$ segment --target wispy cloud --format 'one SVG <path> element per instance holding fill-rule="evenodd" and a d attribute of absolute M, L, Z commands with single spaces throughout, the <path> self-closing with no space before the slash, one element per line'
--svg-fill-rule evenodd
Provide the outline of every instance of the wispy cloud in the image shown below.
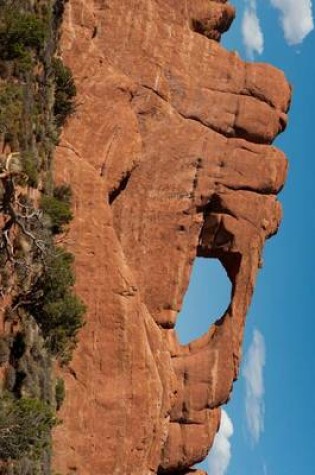
<path fill-rule="evenodd" d="M 305 38 L 314 28 L 314 20 L 312 10 L 312 0 L 270 0 L 271 4 L 281 12 L 281 23 L 287 43 L 290 45 L 300 44 Z"/>
<path fill-rule="evenodd" d="M 301 44 L 308 34 L 314 30 L 314 18 L 312 0 L 269 0 L 272 6 L 276 8 L 280 14 L 280 20 L 286 42 L 290 45 L 296 45 Z M 259 17 L 257 13 L 257 0 L 244 0 L 245 6 L 242 22 L 242 35 L 244 44 L 248 55 L 250 59 L 254 59 L 255 54 L 262 54 L 264 49 L 264 36 Z"/>
<path fill-rule="evenodd" d="M 257 9 L 256 0 L 245 0 L 246 4 L 242 21 L 242 32 L 243 42 L 245 46 L 248 56 L 253 59 L 255 53 L 262 54 L 264 47 L 264 36 L 261 27 L 259 19 L 257 13 Z"/>
<path fill-rule="evenodd" d="M 252 341 L 248 350 L 245 360 L 243 375 L 245 379 L 245 388 L 246 392 L 245 397 L 245 407 L 248 430 L 252 438 L 253 442 L 257 443 L 264 428 L 264 382 L 263 371 L 265 364 L 265 343 L 263 335 L 259 331 L 255 329 L 253 335 Z"/>
<path fill-rule="evenodd" d="M 229 439 L 233 436 L 233 425 L 231 420 L 225 410 L 222 410 L 221 415 L 221 422 L 220 429 L 216 436 L 212 449 L 208 457 L 208 465 L 209 475 L 225 475 L 230 462 L 231 456 L 231 444 Z"/>

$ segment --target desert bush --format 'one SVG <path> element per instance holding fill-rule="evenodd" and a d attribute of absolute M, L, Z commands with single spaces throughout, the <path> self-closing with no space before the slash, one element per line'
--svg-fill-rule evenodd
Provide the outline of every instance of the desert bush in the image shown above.
<path fill-rule="evenodd" d="M 0 58 L 4 60 L 12 60 L 17 59 L 25 61 L 29 56 L 29 50 L 34 49 L 38 51 L 42 48 L 47 34 L 45 24 L 39 17 L 34 14 L 20 10 L 11 6 L 3 9 L 0 19 Z"/>
<path fill-rule="evenodd" d="M 50 442 L 50 431 L 57 421 L 51 408 L 45 403 L 37 399 L 26 398 L 16 399 L 8 394 L 3 394 L 0 399 L 0 460 L 21 459 L 26 453 L 35 458 L 39 456 L 40 452 L 48 446 Z"/>
<path fill-rule="evenodd" d="M 75 340 L 76 335 L 78 331 L 82 326 L 82 318 L 85 311 L 85 307 L 75 294 L 68 290 L 63 297 L 55 301 L 48 302 L 43 306 L 42 321 L 42 326 L 44 333 L 48 336 L 47 340 L 51 352 L 56 355 L 61 355 Z"/>
<path fill-rule="evenodd" d="M 23 170 L 27 178 L 27 184 L 33 188 L 37 188 L 38 184 L 38 175 L 37 160 L 35 154 L 29 151 L 24 151 L 21 156 L 22 160 L 22 164 Z"/>
<path fill-rule="evenodd" d="M 53 191 L 53 196 L 57 199 L 70 205 L 71 203 L 72 195 L 72 191 L 70 185 L 66 184 L 61 184 L 63 185 L 56 186 Z"/>
<path fill-rule="evenodd" d="M 54 188 L 52 176 L 53 151 L 66 118 L 75 110 L 76 87 L 70 70 L 58 59 L 51 59 L 56 53 L 60 24 L 65 0 L 55 0 L 51 2 L 23 0 L 0 0 L 0 140 L 4 145 L 2 171 L 6 171 L 6 166 L 13 161 L 6 161 L 7 150 L 19 153 L 20 170 L 14 172 L 9 192 L 5 186 L 0 187 L 0 205 L 6 205 L 13 251 L 12 256 L 3 236 L 0 240 L 0 286 L 3 293 L 8 286 L 13 300 L 5 311 L 5 320 L 11 321 L 12 331 L 8 348 L 4 338 L 0 338 L 0 363 L 5 364 L 3 387 L 4 394 L 0 392 L 0 474 L 7 468 L 10 475 L 34 475 L 41 473 L 50 473 L 50 431 L 56 423 L 55 408 L 61 408 L 65 390 L 62 379 L 55 381 L 52 375 L 53 355 L 65 361 L 70 359 L 78 331 L 82 326 L 85 307 L 73 291 L 74 279 L 72 255 L 53 245 L 54 234 L 59 233 L 72 218 L 71 205 L 71 188 L 65 184 Z M 28 186 L 38 189 L 46 193 L 38 203 L 38 193 L 30 190 Z"/>
<path fill-rule="evenodd" d="M 69 223 L 73 217 L 70 207 L 69 203 L 61 200 L 53 196 L 44 195 L 41 199 L 40 206 L 44 213 L 49 216 L 51 223 L 51 230 L 53 234 L 57 234 L 61 232 L 64 225 Z"/>
<path fill-rule="evenodd" d="M 55 391 L 56 406 L 57 410 L 58 411 L 61 407 L 63 403 L 65 396 L 65 389 L 64 380 L 61 378 L 57 378 L 56 382 Z"/>
<path fill-rule="evenodd" d="M 12 83 L 8 83 L 0 86 L 0 134 L 2 134 L 7 142 L 13 145 L 17 145 L 14 142 L 19 133 L 22 115 L 23 113 L 23 91 L 20 85 Z"/>
<path fill-rule="evenodd" d="M 85 311 L 85 306 L 72 290 L 74 282 L 74 274 L 72 269 L 73 255 L 59 248 L 56 248 L 53 254 L 47 259 L 45 272 L 41 278 L 37 283 L 37 289 L 34 289 L 34 294 L 36 298 L 27 308 L 35 318 L 43 333 L 47 346 L 52 354 L 59 356 L 65 355 L 75 342 L 78 330 L 83 326 L 83 315 Z M 39 292 L 41 296 L 39 299 Z"/>
<path fill-rule="evenodd" d="M 58 300 L 64 296 L 70 286 L 71 288 L 75 281 L 72 267 L 74 260 L 73 255 L 59 247 L 56 247 L 47 261 L 46 271 L 43 277 L 41 285 L 44 296 L 45 303 Z"/>
<path fill-rule="evenodd" d="M 71 71 L 68 67 L 63 64 L 62 60 L 58 58 L 54 58 L 52 62 L 52 67 L 55 80 L 55 94 L 54 113 L 58 127 L 62 127 L 66 120 L 68 116 L 72 114 L 75 110 L 75 104 L 74 99 L 76 95 L 76 88 L 74 80 Z"/>

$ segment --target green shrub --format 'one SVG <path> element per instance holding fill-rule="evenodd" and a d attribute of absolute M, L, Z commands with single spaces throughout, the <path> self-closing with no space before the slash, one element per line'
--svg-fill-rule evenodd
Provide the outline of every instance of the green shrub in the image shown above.
<path fill-rule="evenodd" d="M 53 196 L 44 195 L 41 199 L 40 204 L 41 209 L 48 215 L 51 221 L 51 229 L 53 234 L 57 234 L 61 232 L 63 225 L 68 224 L 72 220 L 73 216 L 70 207 L 69 203 L 61 200 Z"/>
<path fill-rule="evenodd" d="M 72 191 L 70 185 L 66 184 L 61 184 L 63 185 L 56 186 L 53 191 L 53 196 L 57 199 L 66 203 L 71 204 L 72 195 Z"/>
<path fill-rule="evenodd" d="M 10 391 L 12 395 L 0 393 L 0 474 L 8 467 L 10 474 L 22 474 L 50 473 L 50 432 L 56 421 L 54 407 L 60 408 L 64 397 L 63 379 L 58 379 L 55 386 L 51 371 L 53 362 L 52 353 L 64 361 L 70 358 L 78 330 L 82 327 L 85 307 L 73 291 L 74 280 L 72 255 L 54 247 L 52 235 L 62 231 L 62 227 L 72 219 L 70 186 L 63 185 L 53 189 L 52 171 L 53 149 L 62 125 L 75 108 L 74 100 L 76 89 L 70 70 L 64 66 L 60 60 L 53 60 L 53 70 L 49 72 L 49 65 L 56 50 L 64 0 L 55 0 L 48 2 L 41 0 L 0 0 L 0 142 L 11 146 L 11 151 L 19 151 L 20 169 L 15 175 L 12 184 L 12 204 L 19 218 L 13 225 L 14 265 L 9 262 L 3 237 L 0 243 L 5 259 L 0 277 L 0 287 L 4 287 L 7 280 L 12 289 L 13 300 L 5 312 L 5 319 L 14 324 L 8 347 L 0 337 L 0 363 L 5 363 L 4 371 L 3 391 Z M 44 213 L 37 213 L 38 195 L 30 192 L 26 185 L 38 188 L 39 182 L 51 195 L 42 197 L 39 206 Z M 0 187 L 0 201 L 6 199 L 7 188 Z M 11 271 L 8 279 L 6 275 L 6 268 Z M 3 155 L 3 167 L 7 163 Z"/>
<path fill-rule="evenodd" d="M 63 64 L 62 60 L 58 58 L 54 58 L 52 63 L 52 67 L 55 80 L 55 94 L 54 113 L 58 127 L 62 127 L 66 121 L 67 117 L 74 113 L 75 107 L 74 99 L 77 93 L 75 83 L 71 71 L 68 67 Z"/>
<path fill-rule="evenodd" d="M 37 399 L 23 398 L 16 400 L 8 394 L 4 394 L 0 399 L 0 459 L 6 461 L 11 459 L 15 460 L 20 458 L 27 454 L 31 457 L 35 458 L 39 456 L 41 451 L 50 445 L 50 432 L 54 425 L 56 425 L 57 421 L 53 412 L 49 405 Z"/>
<path fill-rule="evenodd" d="M 47 34 L 44 22 L 36 15 L 28 12 L 24 12 L 11 6 L 4 9 L 0 18 L 0 55 L 1 59 L 8 60 L 20 59 L 25 60 L 29 49 L 39 50 L 44 46 L 44 42 Z"/>
<path fill-rule="evenodd" d="M 21 49 L 18 60 L 17 59 L 14 63 L 14 76 L 18 77 L 22 76 L 23 77 L 26 73 L 31 71 L 33 67 L 33 61 L 31 52 L 21 48 Z"/>
<path fill-rule="evenodd" d="M 23 91 L 21 85 L 11 83 L 0 86 L 0 134 L 3 134 L 6 141 L 13 145 L 16 145 L 16 141 L 20 130 L 21 122 L 23 111 Z"/>
<path fill-rule="evenodd" d="M 23 171 L 27 177 L 27 181 L 28 185 L 34 188 L 37 188 L 38 184 L 38 176 L 37 161 L 36 157 L 33 153 L 29 151 L 26 151 L 22 153 L 22 163 Z"/>
<path fill-rule="evenodd" d="M 44 195 L 41 200 L 40 205 L 41 209 L 49 216 L 51 223 L 51 229 L 54 235 L 62 232 L 63 225 L 68 224 L 73 218 L 71 210 L 71 199 L 72 195 L 71 186 L 63 184 L 54 188 L 52 196 Z"/>
<path fill-rule="evenodd" d="M 69 287 L 72 287 L 75 281 L 72 269 L 74 258 L 72 254 L 60 248 L 55 248 L 53 253 L 50 257 L 47 262 L 46 270 L 41 285 L 44 296 L 45 302 L 50 301 L 54 301 L 63 297 Z"/>
<path fill-rule="evenodd" d="M 42 331 L 47 345 L 51 353 L 62 358 L 70 353 L 76 341 L 76 337 L 78 330 L 84 325 L 83 318 L 85 310 L 85 306 L 72 290 L 74 282 L 74 276 L 72 268 L 73 259 L 73 255 L 61 249 L 57 248 L 52 256 L 46 261 L 46 270 L 42 277 L 37 283 L 37 287 L 34 291 L 35 298 L 33 303 L 27 307 L 30 313 L 34 316 Z"/>
<path fill-rule="evenodd" d="M 63 297 L 55 301 L 47 302 L 43 307 L 42 319 L 41 321 L 44 332 L 48 337 L 47 339 L 50 350 L 54 355 L 61 355 L 68 346 L 75 342 L 75 338 L 78 331 L 82 326 L 82 318 L 85 311 L 85 307 L 75 294 L 68 290 Z"/>
<path fill-rule="evenodd" d="M 58 411 L 61 407 L 63 403 L 65 396 L 65 389 L 64 380 L 61 378 L 57 378 L 56 382 L 55 391 L 56 407 Z"/>

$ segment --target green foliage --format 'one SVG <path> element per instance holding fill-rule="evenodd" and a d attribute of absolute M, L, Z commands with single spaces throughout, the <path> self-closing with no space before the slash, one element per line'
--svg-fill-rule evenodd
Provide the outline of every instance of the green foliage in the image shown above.
<path fill-rule="evenodd" d="M 61 378 L 57 378 L 55 389 L 56 406 L 58 411 L 60 409 L 63 403 L 65 396 L 65 389 L 64 380 Z"/>
<path fill-rule="evenodd" d="M 16 400 L 7 393 L 0 398 L 0 459 L 6 461 L 11 459 L 15 460 L 20 458 L 27 454 L 31 457 L 37 458 L 40 454 L 42 450 L 49 446 L 50 442 L 50 431 L 56 425 L 57 421 L 53 412 L 49 405 L 37 399 L 23 398 Z"/>
<path fill-rule="evenodd" d="M 31 314 L 35 316 L 36 320 L 41 328 L 48 347 L 52 354 L 67 359 L 70 355 L 72 349 L 76 341 L 76 337 L 78 330 L 84 325 L 83 318 L 85 310 L 85 306 L 72 290 L 74 282 L 74 276 L 72 268 L 73 258 L 72 254 L 68 253 L 58 247 L 47 263 L 47 267 L 45 272 L 40 280 L 37 284 L 38 289 L 41 293 L 41 298 L 37 298 L 28 308 Z M 39 292 L 35 290 L 34 295 L 38 295 Z"/>
<path fill-rule="evenodd" d="M 42 347 L 40 350 L 40 359 L 34 358 L 33 352 L 33 348 L 27 347 L 31 350 L 24 354 L 22 358 L 15 363 L 18 377 L 14 387 L 14 393 L 18 396 L 22 394 L 25 396 L 33 398 L 38 398 L 48 402 L 49 401 L 54 402 L 54 395 L 52 387 L 50 358 L 47 354 L 46 349 Z M 20 381 L 20 386 L 19 383 L 19 376 L 25 375 Z"/>
<path fill-rule="evenodd" d="M 72 220 L 73 216 L 71 211 L 69 202 L 64 201 L 54 196 L 43 195 L 41 199 L 40 204 L 41 209 L 49 216 L 51 223 L 51 229 L 53 234 L 57 234 L 61 232 L 63 225 L 67 224 Z"/>
<path fill-rule="evenodd" d="M 46 301 L 54 301 L 61 298 L 66 292 L 68 288 L 73 286 L 74 282 L 74 275 L 72 269 L 74 258 L 72 254 L 63 250 L 62 248 L 56 248 L 53 254 L 48 261 L 46 271 L 43 277 L 42 289 L 45 296 Z"/>
<path fill-rule="evenodd" d="M 38 174 L 37 161 L 36 157 L 33 152 L 28 151 L 26 151 L 22 153 L 22 163 L 23 171 L 25 174 L 27 178 L 27 184 L 33 188 L 37 188 L 38 184 Z"/>
<path fill-rule="evenodd" d="M 14 75 L 18 77 L 22 76 L 23 77 L 26 73 L 31 71 L 33 66 L 33 61 L 32 56 L 30 52 L 21 48 L 20 49 L 20 54 L 18 58 L 19 59 L 15 61 L 14 66 Z"/>
<path fill-rule="evenodd" d="M 69 361 L 76 341 L 77 333 L 83 325 L 84 305 L 74 292 L 73 256 L 53 244 L 53 239 L 72 218 L 71 205 L 71 189 L 67 184 L 53 188 L 52 171 L 53 149 L 58 140 L 60 129 L 75 108 L 76 87 L 70 70 L 58 59 L 53 59 L 57 49 L 58 29 L 61 21 L 65 0 L 55 0 L 51 2 L 23 0 L 0 0 L 0 142 L 5 145 L 1 166 L 16 166 L 12 157 L 6 162 L 6 150 L 17 152 L 19 169 L 15 169 L 9 192 L 4 184 L 0 184 L 0 206 L 5 200 L 12 205 L 12 223 L 9 236 L 13 244 L 13 256 L 9 256 L 4 237 L 0 242 L 0 289 L 2 293 L 9 289 L 13 298 L 12 304 L 5 309 L 5 320 L 13 324 L 6 326 L 8 334 L 0 338 L 0 364 L 4 364 L 4 379 L 2 387 L 9 393 L 0 394 L 0 472 L 8 469 L 8 474 L 31 475 L 50 472 L 50 431 L 56 423 L 55 412 L 50 408 L 61 407 L 65 394 L 63 379 L 57 379 L 56 384 L 52 374 L 53 354 L 62 362 Z M 38 204 L 37 193 L 32 193 L 27 187 L 39 188 L 39 184 L 46 190 Z M 9 219 L 4 224 L 11 223 L 7 207 L 3 209 Z M 39 206 L 44 213 L 37 212 Z"/>
<path fill-rule="evenodd" d="M 49 335 L 48 340 L 49 348 L 53 354 L 68 358 L 67 351 L 72 349 L 72 346 L 75 342 L 75 337 L 78 331 L 83 326 L 82 317 L 85 311 L 85 307 L 73 292 L 68 291 L 63 297 L 55 301 L 46 303 L 43 308 L 43 316 L 45 317 L 43 321 L 43 326 L 45 333 Z"/>
<path fill-rule="evenodd" d="M 70 185 L 66 184 L 61 184 L 63 185 L 56 186 L 53 191 L 53 196 L 57 199 L 66 203 L 71 204 L 72 195 L 72 191 Z"/>
<path fill-rule="evenodd" d="M 58 58 L 54 58 L 52 62 L 52 67 L 55 80 L 55 95 L 54 112 L 56 119 L 57 126 L 59 127 L 63 126 L 68 116 L 74 113 L 75 107 L 74 99 L 77 93 L 76 88 L 72 74 L 71 70 L 63 64 L 62 60 Z"/>
<path fill-rule="evenodd" d="M 5 141 L 9 142 L 11 145 L 15 145 L 16 140 L 20 130 L 23 111 L 23 92 L 22 87 L 18 84 L 12 83 L 8 83 L 0 86 L 0 134 L 3 134 Z"/>
<path fill-rule="evenodd" d="M 30 50 L 34 50 L 38 51 L 43 48 L 45 39 L 47 35 L 46 26 L 42 19 L 32 13 L 26 12 L 11 6 L 3 9 L 0 19 L 0 58 L 4 60 L 13 60 L 18 59 L 24 61 L 31 61 Z"/>

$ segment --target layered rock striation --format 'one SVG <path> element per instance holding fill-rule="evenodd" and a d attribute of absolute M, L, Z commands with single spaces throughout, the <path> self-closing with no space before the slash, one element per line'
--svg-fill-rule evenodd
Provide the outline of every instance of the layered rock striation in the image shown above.
<path fill-rule="evenodd" d="M 190 473 L 190 469 L 207 455 L 220 424 L 220 406 L 227 402 L 239 370 L 245 317 L 251 298 L 265 240 L 277 231 L 281 218 L 281 207 L 276 197 L 285 182 L 287 163 L 284 154 L 270 144 L 285 129 L 291 89 L 282 72 L 268 65 L 244 63 L 236 53 L 227 51 L 216 42 L 234 18 L 234 9 L 223 0 L 70 0 L 67 6 L 63 29 L 61 54 L 75 75 L 78 91 L 77 111 L 65 129 L 56 158 L 56 179 L 72 183 L 75 220 L 65 242 L 76 257 L 77 291 L 87 304 L 88 312 L 75 356 L 66 374 L 67 397 L 61 412 L 63 423 L 54 434 L 54 465 L 58 472 L 86 475 Z M 231 302 L 225 314 L 200 338 L 184 346 L 178 342 L 175 326 L 196 256 L 220 259 L 232 283 Z"/>

